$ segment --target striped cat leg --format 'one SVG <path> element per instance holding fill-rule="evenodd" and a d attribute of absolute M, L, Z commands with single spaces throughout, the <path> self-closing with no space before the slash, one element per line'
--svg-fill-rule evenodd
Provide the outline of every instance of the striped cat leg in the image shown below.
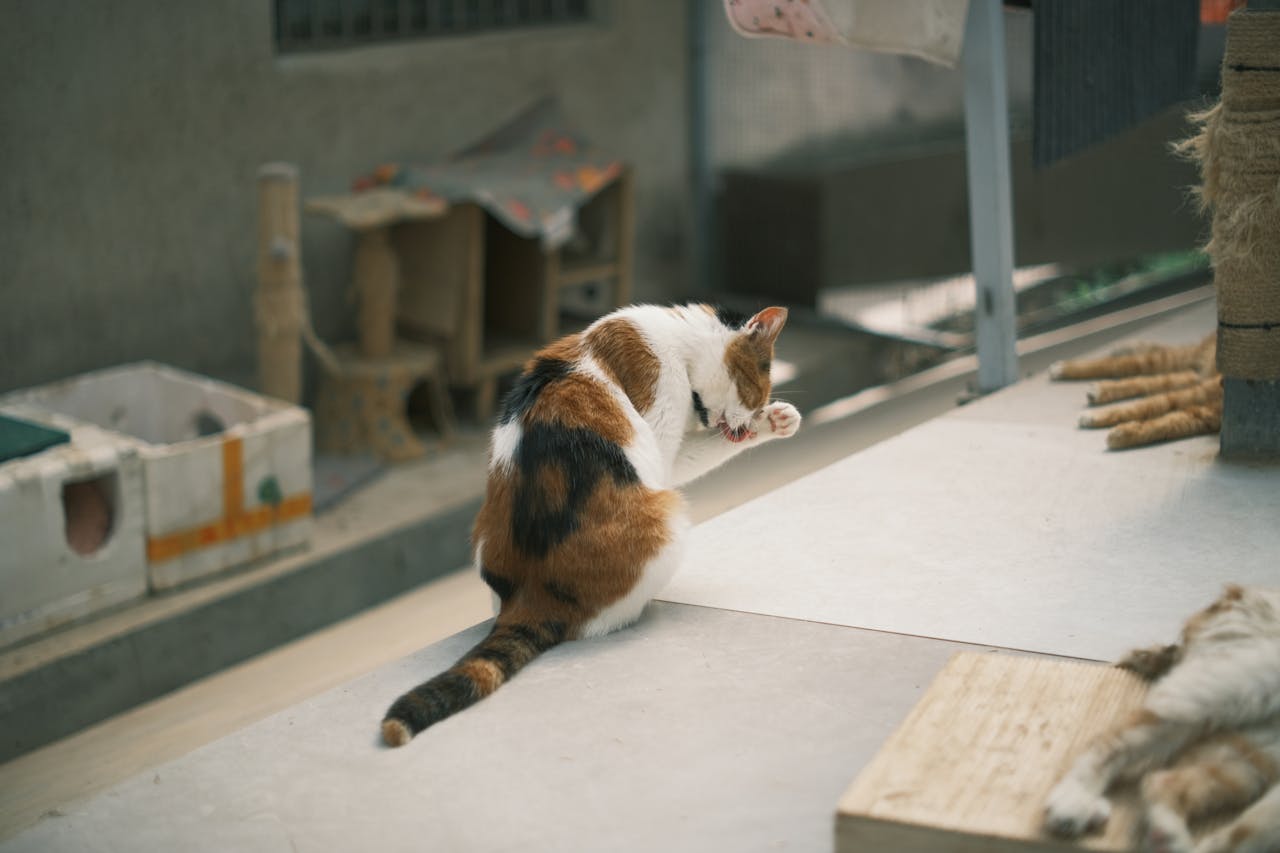
<path fill-rule="evenodd" d="M 1222 405 L 1220 401 L 1215 405 L 1193 406 L 1161 416 L 1152 420 L 1121 424 L 1110 431 L 1107 437 L 1107 447 L 1112 450 L 1124 449 L 1195 436 L 1217 433 L 1221 427 Z"/>
<path fill-rule="evenodd" d="M 1247 809 L 1232 822 L 1208 835 L 1194 847 L 1194 853 L 1273 853 L 1280 850 L 1280 785 L 1272 787 L 1264 796 Z"/>
<path fill-rule="evenodd" d="M 1079 426 L 1083 428 L 1109 427 L 1132 421 L 1143 421 L 1158 417 L 1172 411 L 1185 409 L 1192 406 L 1220 404 L 1222 399 L 1221 378 L 1215 377 L 1200 382 L 1193 387 L 1181 390 L 1157 394 L 1143 399 L 1093 412 L 1087 412 L 1080 417 Z"/>
<path fill-rule="evenodd" d="M 1085 394 L 1089 405 L 1099 405 L 1147 396 L 1158 393 L 1180 390 L 1198 385 L 1204 379 L 1199 373 L 1189 370 L 1151 376 L 1141 376 L 1124 379 L 1103 380 L 1090 387 Z"/>
<path fill-rule="evenodd" d="M 1266 738 L 1255 741 L 1246 734 L 1229 734 L 1217 736 L 1188 750 L 1173 768 L 1154 772 L 1144 778 L 1141 788 L 1146 824 L 1145 849 L 1179 853 L 1190 853 L 1193 849 L 1188 823 L 1199 818 L 1243 807 L 1259 798 L 1275 781 L 1275 765 L 1263 748 Z"/>
<path fill-rule="evenodd" d="M 1077 759 L 1050 793 L 1045 807 L 1045 826 L 1053 834 L 1064 837 L 1073 837 L 1101 828 L 1110 816 L 1110 805 L 1104 794 L 1116 779 L 1136 775 L 1166 762 L 1201 731 L 1199 725 L 1166 720 L 1143 708 L 1128 723 L 1098 738 Z"/>
<path fill-rule="evenodd" d="M 1096 359 L 1084 359 L 1061 361 L 1050 366 L 1050 378 L 1062 380 L 1083 379 L 1102 379 L 1161 374 L 1184 370 L 1195 370 L 1202 373 L 1213 372 L 1217 332 L 1210 334 L 1197 344 L 1180 346 L 1138 345 L 1113 351 L 1112 356 Z"/>

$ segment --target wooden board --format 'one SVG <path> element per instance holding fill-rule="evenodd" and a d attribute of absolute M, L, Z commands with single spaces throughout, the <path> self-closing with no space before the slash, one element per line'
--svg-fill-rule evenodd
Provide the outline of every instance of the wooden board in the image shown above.
<path fill-rule="evenodd" d="M 1052 838 L 1040 829 L 1046 795 L 1082 748 L 1096 735 L 1124 719 L 1140 704 L 1146 685 L 1132 674 L 1106 665 L 968 651 L 954 656 L 909 715 L 840 799 L 836 823 L 836 850 L 842 853 L 891 850 L 901 853 L 991 851 L 1039 851 L 1085 849 L 1120 851 L 1137 849 L 1138 816 L 1132 791 L 1112 795 L 1113 813 L 1104 832 L 1075 843 Z"/>
<path fill-rule="evenodd" d="M 448 211 L 449 205 L 443 198 L 426 195 L 412 194 L 404 190 L 389 188 L 380 188 L 344 195 L 317 197 L 306 200 L 305 207 L 308 212 L 331 216 L 351 228 L 356 230 L 380 227 L 404 221 L 440 218 Z"/>

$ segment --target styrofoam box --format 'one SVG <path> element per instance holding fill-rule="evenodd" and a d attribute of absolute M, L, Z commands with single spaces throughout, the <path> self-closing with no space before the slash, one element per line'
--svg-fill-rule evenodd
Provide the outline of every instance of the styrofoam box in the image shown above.
<path fill-rule="evenodd" d="M 90 423 L 111 431 L 136 448 L 143 466 L 148 573 L 151 588 L 165 589 L 308 542 L 311 531 L 311 435 L 309 414 L 303 408 L 218 381 L 149 361 L 89 373 L 0 398 L 0 407 L 35 421 L 55 415 Z"/>
<path fill-rule="evenodd" d="M 144 491 L 141 460 L 134 446 L 90 425 L 75 426 L 59 419 L 58 425 L 70 433 L 72 441 L 0 465 L 0 645 L 8 645 L 145 594 L 148 588 L 144 527 Z M 92 553 L 80 554 L 69 544 L 67 486 L 89 482 L 108 508 L 105 536 Z"/>

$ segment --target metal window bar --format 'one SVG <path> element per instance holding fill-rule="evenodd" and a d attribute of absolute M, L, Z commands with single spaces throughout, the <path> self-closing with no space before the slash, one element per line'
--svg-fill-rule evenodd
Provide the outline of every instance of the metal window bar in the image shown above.
<path fill-rule="evenodd" d="M 596 19 L 594 0 L 273 0 L 274 31 L 277 53 L 289 53 L 338 49 L 391 41 L 520 30 L 590 23 Z"/>

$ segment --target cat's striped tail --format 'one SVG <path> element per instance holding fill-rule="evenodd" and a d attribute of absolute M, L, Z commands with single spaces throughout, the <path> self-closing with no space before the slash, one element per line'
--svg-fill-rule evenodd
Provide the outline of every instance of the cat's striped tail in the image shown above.
<path fill-rule="evenodd" d="M 498 621 L 487 636 L 449 669 L 405 693 L 392 704 L 382 723 L 383 742 L 392 747 L 404 745 L 424 729 L 472 705 L 491 694 L 537 656 L 566 639 L 567 627 L 563 622 L 545 621 L 537 624 Z"/>

